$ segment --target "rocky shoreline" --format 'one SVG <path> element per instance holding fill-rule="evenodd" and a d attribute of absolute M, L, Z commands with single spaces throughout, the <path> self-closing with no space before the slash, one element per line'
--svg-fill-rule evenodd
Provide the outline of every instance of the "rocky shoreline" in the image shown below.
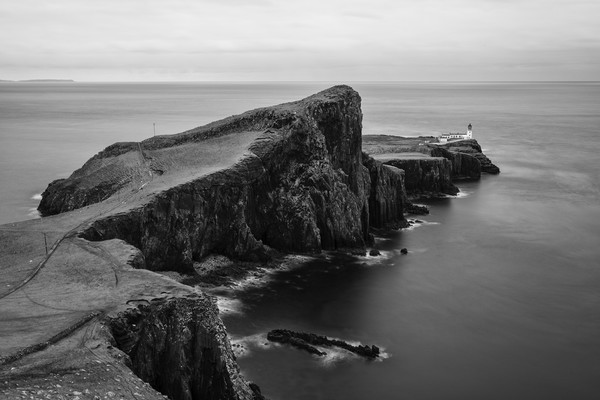
<path fill-rule="evenodd" d="M 53 374 L 68 376 L 73 369 L 92 370 L 106 361 L 115 367 L 95 376 L 73 378 L 70 389 L 78 393 L 83 382 L 90 395 L 109 396 L 107 382 L 130 369 L 138 377 L 120 381 L 109 391 L 127 399 L 135 399 L 147 382 L 153 389 L 144 389 L 144 398 L 201 399 L 261 399 L 260 390 L 241 376 L 215 302 L 198 287 L 228 284 L 234 279 L 265 272 L 260 266 L 277 266 L 285 254 L 312 254 L 327 250 L 366 253 L 376 231 L 408 227 L 406 212 L 424 213 L 428 210 L 411 202 L 419 197 L 455 194 L 453 180 L 479 178 L 481 172 L 496 173 L 476 142 L 437 146 L 416 144 L 416 151 L 425 157 L 407 161 L 402 156 L 382 158 L 378 155 L 395 153 L 407 143 L 400 139 L 362 137 L 361 96 L 348 86 L 336 86 L 300 101 L 254 110 L 176 135 L 154 137 L 139 143 L 116 143 L 96 155 L 68 178 L 52 182 L 43 194 L 39 209 L 44 216 L 43 223 L 27 222 L 0 226 L 0 234 L 7 245 L 0 256 L 12 260 L 13 270 L 3 271 L 13 285 L 38 290 L 35 308 L 18 290 L 0 292 L 0 302 L 20 324 L 1 332 L 11 339 L 1 349 L 0 394 L 19 399 L 35 375 L 39 392 L 46 395 L 57 389 L 44 378 Z M 29 246 L 38 234 L 53 231 L 54 243 L 50 252 Z M 79 325 L 51 346 L 35 347 L 68 328 L 92 311 L 94 319 Z M 377 347 L 353 349 L 368 357 L 376 357 Z M 185 285 L 150 271 L 177 275 Z M 34 331 L 22 342 L 17 338 L 26 328 Z M 14 355 L 32 346 L 37 350 L 14 359 Z M 308 335 L 322 345 L 322 337 Z M 58 308 L 69 311 L 65 314 L 56 314 Z M 40 261 L 31 269 L 32 259 Z"/>

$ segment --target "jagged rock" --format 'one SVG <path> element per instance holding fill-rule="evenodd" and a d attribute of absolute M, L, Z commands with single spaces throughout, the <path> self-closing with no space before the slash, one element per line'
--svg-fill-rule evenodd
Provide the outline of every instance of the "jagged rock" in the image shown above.
<path fill-rule="evenodd" d="M 446 149 L 454 153 L 466 154 L 475 158 L 479 161 L 481 170 L 483 172 L 491 174 L 499 174 L 500 170 L 497 166 L 493 164 L 489 158 L 483 154 L 481 147 L 475 139 L 468 140 L 464 140 L 437 145 L 432 147 L 436 147 L 440 149 Z"/>
<path fill-rule="evenodd" d="M 453 195 L 459 192 L 452 182 L 460 180 L 479 180 L 482 172 L 493 174 L 499 173 L 499 169 L 484 155 L 477 141 L 473 139 L 450 142 L 443 144 L 437 143 L 437 139 L 432 137 L 402 137 L 386 135 L 368 135 L 363 137 L 364 148 L 372 156 L 388 165 L 393 165 L 404 170 L 406 191 L 409 197 L 413 198 L 426 197 L 436 197 L 447 194 Z M 404 209 L 410 209 L 410 205 L 406 204 Z"/>
<path fill-rule="evenodd" d="M 369 253 L 370 256 L 380 256 L 381 254 L 381 252 L 379 250 L 375 249 L 371 249 Z"/>
<path fill-rule="evenodd" d="M 173 399 L 182 400 L 205 399 L 258 399 L 254 391 L 242 378 L 229 344 L 224 326 L 218 316 L 216 305 L 207 297 L 199 296 L 195 298 L 178 298 L 143 306 L 120 314 L 110 322 L 115 342 L 130 357 L 132 370 L 142 379 L 160 392 Z"/>
<path fill-rule="evenodd" d="M 361 356 L 372 359 L 380 356 L 380 349 L 376 346 L 360 345 L 356 346 L 339 339 L 331 339 L 327 337 L 305 332 L 297 332 L 285 329 L 277 329 L 269 332 L 267 336 L 268 340 L 282 343 L 286 343 L 301 349 L 320 356 L 326 355 L 326 353 L 319 350 L 314 346 L 334 346 L 342 348 Z"/>
<path fill-rule="evenodd" d="M 385 165 L 380 162 L 375 160 L 365 153 L 362 154 L 363 164 L 369 173 L 370 181 L 370 193 L 368 198 L 369 206 L 369 223 L 372 228 L 387 228 L 396 229 L 407 226 L 403 216 L 405 209 L 406 202 L 405 178 L 404 171 L 389 165 Z"/>
<path fill-rule="evenodd" d="M 441 157 L 445 158 L 451 162 L 451 178 L 453 181 L 460 180 L 479 180 L 481 176 L 481 163 L 475 155 L 460 152 L 450 151 L 437 145 L 435 146 L 431 146 L 431 153 L 432 157 Z"/>
<path fill-rule="evenodd" d="M 442 157 L 434 157 L 430 158 L 408 159 L 394 159 L 383 162 L 387 165 L 391 165 L 405 171 L 405 186 L 406 192 L 409 197 L 436 197 L 442 194 L 456 195 L 460 190 L 452 183 L 451 171 L 452 169 L 452 163 L 448 160 Z"/>
<path fill-rule="evenodd" d="M 406 211 L 408 214 L 419 215 L 425 215 L 429 214 L 429 209 L 425 206 L 417 205 L 410 203 L 406 205 Z"/>
<path fill-rule="evenodd" d="M 402 248 L 400 252 L 402 252 L 400 253 L 404 255 L 408 254 L 408 252 L 407 248 Z"/>

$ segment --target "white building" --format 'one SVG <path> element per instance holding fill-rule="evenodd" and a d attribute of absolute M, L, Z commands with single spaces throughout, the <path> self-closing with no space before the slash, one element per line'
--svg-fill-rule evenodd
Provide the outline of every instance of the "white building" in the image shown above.
<path fill-rule="evenodd" d="M 467 128 L 467 132 L 465 133 L 445 133 L 440 136 L 440 141 L 441 143 L 445 143 L 449 141 L 461 140 L 466 139 L 472 139 L 472 124 L 469 124 Z"/>

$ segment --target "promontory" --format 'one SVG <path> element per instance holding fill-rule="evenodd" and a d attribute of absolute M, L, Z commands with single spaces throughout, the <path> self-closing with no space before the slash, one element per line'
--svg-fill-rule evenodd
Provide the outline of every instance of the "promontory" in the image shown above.
<path fill-rule="evenodd" d="M 262 399 L 259 389 L 241 375 L 214 299 L 197 287 L 182 284 L 156 271 L 171 271 L 194 275 L 194 264 L 214 254 L 243 262 L 266 262 L 284 253 L 313 253 L 325 250 L 364 250 L 373 242 L 372 230 L 406 227 L 405 214 L 414 198 L 408 190 L 410 165 L 375 159 L 363 152 L 361 97 L 349 86 L 337 86 L 296 102 L 253 110 L 172 136 L 158 136 L 139 142 L 116 143 L 99 152 L 68 178 L 52 182 L 44 192 L 39 208 L 44 218 L 0 226 L 0 398 L 72 398 L 173 399 Z M 426 174 L 428 166 L 419 165 L 421 177 L 434 186 L 423 187 L 415 180 L 413 192 L 448 192 L 453 179 L 481 171 L 481 162 L 440 146 L 426 156 L 444 159 L 434 174 Z M 433 183 L 423 177 L 434 176 L 450 182 Z"/>

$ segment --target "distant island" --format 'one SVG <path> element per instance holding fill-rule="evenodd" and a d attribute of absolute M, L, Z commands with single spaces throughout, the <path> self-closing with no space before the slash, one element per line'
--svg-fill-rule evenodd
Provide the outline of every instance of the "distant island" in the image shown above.
<path fill-rule="evenodd" d="M 75 82 L 74 80 L 66 79 L 32 79 L 28 80 L 0 80 L 0 82 L 9 82 L 30 83 L 41 83 L 45 82 L 60 83 L 70 83 Z"/>

